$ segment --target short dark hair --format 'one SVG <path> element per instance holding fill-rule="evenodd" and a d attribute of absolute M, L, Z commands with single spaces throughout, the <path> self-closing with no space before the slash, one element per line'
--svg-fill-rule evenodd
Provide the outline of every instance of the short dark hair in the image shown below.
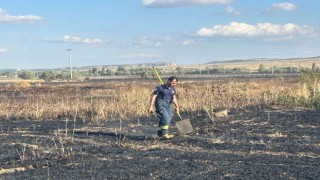
<path fill-rule="evenodd" d="M 174 80 L 175 78 L 178 83 L 178 78 L 176 76 L 172 76 L 168 78 L 168 82 L 169 80 L 170 82 Z"/>

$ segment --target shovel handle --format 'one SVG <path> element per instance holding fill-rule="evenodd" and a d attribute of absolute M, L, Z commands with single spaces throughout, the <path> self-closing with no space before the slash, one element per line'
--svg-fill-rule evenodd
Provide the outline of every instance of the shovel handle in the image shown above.
<path fill-rule="evenodd" d="M 155 67 L 153 65 L 152 67 L 153 69 L 160 82 L 161 85 L 165 85 L 164 84 L 157 71 Z"/>
<path fill-rule="evenodd" d="M 177 111 L 178 117 L 179 115 L 180 120 L 182 120 L 182 118 L 179 112 L 180 111 Z"/>

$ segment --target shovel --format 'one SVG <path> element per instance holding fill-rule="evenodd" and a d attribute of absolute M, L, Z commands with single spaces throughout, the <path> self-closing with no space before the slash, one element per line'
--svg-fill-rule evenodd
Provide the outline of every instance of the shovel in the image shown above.
<path fill-rule="evenodd" d="M 194 131 L 190 121 L 189 119 L 182 119 L 179 112 L 177 112 L 178 116 L 179 116 L 180 120 L 175 123 L 175 124 L 178 129 L 180 135 L 184 135 L 190 133 Z"/>

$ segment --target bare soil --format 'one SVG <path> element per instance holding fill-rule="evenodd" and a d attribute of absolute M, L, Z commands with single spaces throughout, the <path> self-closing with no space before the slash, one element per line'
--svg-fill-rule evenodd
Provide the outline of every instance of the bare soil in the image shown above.
<path fill-rule="evenodd" d="M 157 140 L 156 135 L 157 118 L 152 116 L 129 120 L 112 120 L 99 124 L 94 124 L 77 120 L 33 120 L 0 121 L 0 179 L 320 179 L 320 111 L 301 109 L 285 109 L 274 107 L 249 107 L 241 109 L 230 109 L 228 117 L 210 119 L 204 111 L 196 116 L 182 113 L 182 117 L 190 119 L 196 131 L 188 135 L 178 136 L 170 140 Z M 172 133 L 178 133 L 173 121 Z"/>

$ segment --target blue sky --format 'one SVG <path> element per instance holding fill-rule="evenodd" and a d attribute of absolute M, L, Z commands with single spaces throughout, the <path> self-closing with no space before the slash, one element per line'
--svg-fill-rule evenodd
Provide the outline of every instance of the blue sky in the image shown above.
<path fill-rule="evenodd" d="M 7 69 L 60 68 L 69 66 L 67 49 L 71 48 L 72 65 L 78 67 L 82 66 L 145 63 L 150 62 L 172 62 L 179 65 L 204 63 L 223 60 L 258 58 L 294 58 L 320 56 L 320 42 L 319 38 L 320 28 L 320 1 L 312 0 L 292 0 L 288 1 L 270 0 L 63 0 L 48 0 L 44 1 L 34 0 L 0 0 L 0 69 Z"/>

